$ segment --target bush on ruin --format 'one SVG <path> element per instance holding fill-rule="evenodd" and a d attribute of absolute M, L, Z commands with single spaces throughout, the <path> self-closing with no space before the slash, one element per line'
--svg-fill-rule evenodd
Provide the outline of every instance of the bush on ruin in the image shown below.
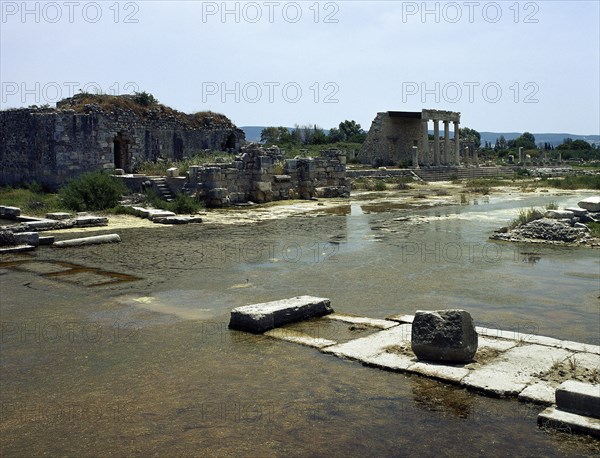
<path fill-rule="evenodd" d="M 115 207 L 118 203 L 122 195 L 128 191 L 124 184 L 112 178 L 107 174 L 100 172 L 88 172 L 68 182 L 66 186 L 61 189 L 60 195 L 65 206 L 70 209 L 76 211 L 86 211 L 103 210 Z"/>

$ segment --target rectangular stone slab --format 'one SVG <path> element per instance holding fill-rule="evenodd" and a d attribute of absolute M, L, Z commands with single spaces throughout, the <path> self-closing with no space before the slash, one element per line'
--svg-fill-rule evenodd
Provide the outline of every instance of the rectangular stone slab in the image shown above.
<path fill-rule="evenodd" d="M 315 337 L 291 329 L 283 328 L 275 328 L 264 333 L 264 335 L 274 338 L 311 347 L 318 348 L 322 348 L 337 344 L 335 341 L 327 339 Z"/>
<path fill-rule="evenodd" d="M 462 380 L 462 384 L 470 388 L 477 389 L 496 396 L 516 396 L 530 384 L 534 381 L 534 374 L 549 370 L 555 361 L 562 361 L 573 354 L 565 350 L 557 348 L 534 345 L 526 345 L 522 346 L 516 346 L 505 352 L 498 358 L 493 361 L 474 371 Z"/>
<path fill-rule="evenodd" d="M 538 415 L 538 426 L 548 428 L 555 428 L 561 431 L 570 433 L 575 432 L 587 434 L 596 437 L 600 437 L 600 420 L 563 411 L 553 406 L 546 409 Z"/>
<path fill-rule="evenodd" d="M 591 384 L 570 380 L 562 383 L 557 389 L 555 394 L 556 398 L 556 403 L 559 409 L 572 413 L 596 418 L 600 420 L 600 385 L 596 384 Z"/>
<path fill-rule="evenodd" d="M 329 299 L 310 296 L 299 296 L 293 298 L 239 307 L 232 310 L 230 319 L 229 328 L 244 331 L 256 333 L 261 333 L 279 326 L 329 314 L 333 312 Z"/>

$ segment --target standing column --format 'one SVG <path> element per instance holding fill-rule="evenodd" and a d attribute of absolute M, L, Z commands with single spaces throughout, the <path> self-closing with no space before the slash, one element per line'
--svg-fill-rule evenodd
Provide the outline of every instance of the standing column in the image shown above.
<path fill-rule="evenodd" d="M 433 119 L 434 125 L 434 165 L 439 167 L 440 163 L 440 155 L 439 134 L 439 120 L 435 119 Z"/>
<path fill-rule="evenodd" d="M 413 168 L 418 169 L 419 169 L 419 165 L 418 148 L 417 146 L 413 146 L 412 149 L 412 160 Z"/>
<path fill-rule="evenodd" d="M 449 121 L 444 119 L 444 158 L 443 162 L 446 166 L 450 165 L 449 156 L 450 145 L 449 128 Z"/>
<path fill-rule="evenodd" d="M 459 127 L 459 123 L 458 121 L 454 121 L 454 138 L 455 146 L 454 144 L 455 160 L 456 166 L 460 166 L 460 148 Z"/>
<path fill-rule="evenodd" d="M 422 127 L 423 131 L 422 136 L 423 145 L 422 150 L 422 160 L 426 165 L 430 165 L 429 156 L 430 152 L 429 151 L 428 125 L 428 119 L 422 119 Z"/>

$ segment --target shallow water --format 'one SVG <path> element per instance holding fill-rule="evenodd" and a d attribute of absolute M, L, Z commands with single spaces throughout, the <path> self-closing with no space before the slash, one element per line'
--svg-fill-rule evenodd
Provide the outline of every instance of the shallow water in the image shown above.
<path fill-rule="evenodd" d="M 96 456 L 102 454 L 188 456 L 222 455 L 281 456 L 348 455 L 385 456 L 415 453 L 426 456 L 501 455 L 591 456 L 599 452 L 598 441 L 539 430 L 535 419 L 541 408 L 508 400 L 492 399 L 426 379 L 377 370 L 321 354 L 313 349 L 226 329 L 230 309 L 236 306 L 305 294 L 328 297 L 336 311 L 379 318 L 422 309 L 462 307 L 470 311 L 479 325 L 600 344 L 599 295 L 600 272 L 598 250 L 489 242 L 489 233 L 514 218 L 519 207 L 544 206 L 552 200 L 563 206 L 577 203 L 577 196 L 516 195 L 465 199 L 459 204 L 421 208 L 395 203 L 353 199 L 347 206 L 310 216 L 228 227 L 193 226 L 121 230 L 122 244 L 64 249 L 41 248 L 32 254 L 1 259 L 26 261 L 17 265 L 0 265 L 2 325 L 1 452 L 6 456 L 59 455 Z M 344 340 L 354 331 L 337 322 L 317 331 L 320 337 Z M 51 275 L 65 267 L 58 260 L 78 266 L 71 274 Z M 140 280 L 120 281 L 132 275 Z"/>

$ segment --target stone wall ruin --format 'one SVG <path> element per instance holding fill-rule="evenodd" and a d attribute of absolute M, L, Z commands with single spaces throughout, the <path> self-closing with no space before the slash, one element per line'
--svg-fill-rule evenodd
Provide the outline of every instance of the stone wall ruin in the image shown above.
<path fill-rule="evenodd" d="M 161 105 L 146 107 L 135 105 L 128 96 L 87 96 L 98 103 L 84 103 L 81 95 L 57 103 L 57 108 L 27 108 L 0 111 L 0 185 L 11 185 L 35 181 L 50 188 L 55 188 L 84 172 L 106 169 L 122 169 L 127 173 L 133 172 L 142 161 L 175 160 L 193 156 L 206 150 L 238 152 L 245 139 L 245 134 L 222 115 L 207 112 L 195 115 L 188 115 Z"/>

